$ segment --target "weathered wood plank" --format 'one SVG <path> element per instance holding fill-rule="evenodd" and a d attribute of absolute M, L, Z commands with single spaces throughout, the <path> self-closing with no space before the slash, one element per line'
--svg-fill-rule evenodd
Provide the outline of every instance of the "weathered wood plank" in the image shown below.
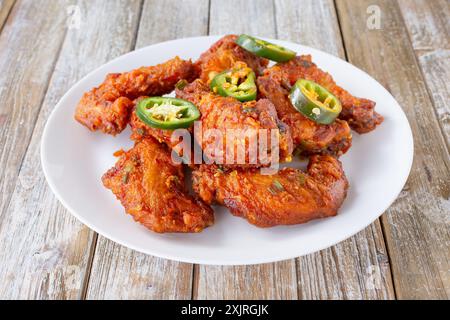
<path fill-rule="evenodd" d="M 99 236 L 87 295 L 88 299 L 108 298 L 169 299 L 191 299 L 192 276 L 193 266 L 189 264 L 175 262 L 154 257 L 139 253 L 119 245 Z M 142 47 L 158 42 L 183 37 L 203 35 L 207 33 L 208 1 L 186 0 L 182 1 L 176 0 L 164 1 L 151 0 L 144 3 L 136 47 Z"/>
<path fill-rule="evenodd" d="M 3 26 L 16 0 L 0 0 L 0 33 L 1 31 Z"/>
<path fill-rule="evenodd" d="M 50 76 L 53 70 L 55 61 L 65 34 L 65 21 L 64 8 L 69 2 L 60 2 L 56 5 L 52 5 L 44 1 L 20 1 L 15 7 L 10 17 L 11 22 L 5 26 L 0 36 L 0 69 L 2 73 L 0 80 L 0 214 L 2 214 L 9 202 L 16 181 L 19 168 L 28 144 L 41 103 L 45 94 Z M 50 37 L 54 41 L 47 41 Z"/>
<path fill-rule="evenodd" d="M 269 264 L 246 266 L 196 266 L 194 290 L 194 299 L 297 299 L 297 293 L 295 259 Z M 259 1 L 218 1 L 212 0 L 210 11 L 210 34 L 245 33 L 269 37 L 276 37 L 274 10 L 273 2 L 269 0 Z"/>
<path fill-rule="evenodd" d="M 345 58 L 344 50 L 333 0 L 323 0 L 317 1 L 311 0 L 307 0 L 300 3 L 294 0 L 283 0 L 279 1 L 275 1 L 275 7 L 278 38 L 285 39 L 316 48 L 340 57 Z"/>
<path fill-rule="evenodd" d="M 124 247 L 104 238 L 99 236 L 88 288 L 86 299 L 189 299 L 191 295 L 192 275 L 192 265 L 158 258 L 146 255 Z"/>
<path fill-rule="evenodd" d="M 394 298 L 387 257 L 379 224 L 375 224 L 351 239 L 331 249 L 299 259 L 298 290 L 298 298 Z M 220 267 L 200 266 L 197 273 L 198 277 L 197 298 L 295 298 L 296 294 L 292 292 L 294 286 L 290 281 L 295 281 L 296 276 L 289 273 L 295 271 L 292 260 L 273 265 L 273 271 L 268 265 L 239 267 Z M 338 55 L 343 56 L 343 49 L 332 1 L 317 2 L 313 1 L 299 3 L 292 1 L 276 1 L 275 6 L 278 35 L 283 38 L 314 46 Z M 320 29 L 310 30 L 312 26 L 318 26 L 310 20 L 313 16 L 322 23 L 323 33 Z M 249 26 L 238 26 L 236 32 L 248 32 Z M 221 18 L 235 27 L 237 21 Z M 273 275 L 281 280 L 273 286 Z M 214 8 L 214 3 L 212 3 L 212 13 Z"/>
<path fill-rule="evenodd" d="M 440 124 L 447 143 L 447 146 L 450 147 L 450 104 L 447 102 L 450 101 L 450 49 L 445 50 L 438 49 L 437 50 L 426 52 L 416 52 L 423 73 L 425 78 L 429 93 L 432 99 L 437 118 Z"/>
<path fill-rule="evenodd" d="M 448 182 L 450 178 L 450 163 L 449 154 L 437 120 L 418 65 L 397 3 L 390 1 L 361 0 L 357 2 L 346 0 L 338 0 L 337 5 L 347 53 L 350 61 L 376 77 L 384 86 L 388 88 L 403 108 L 409 120 L 415 138 L 415 157 L 413 167 L 407 184 L 397 200 L 382 218 L 397 297 L 403 299 L 412 298 L 417 299 L 421 298 L 428 299 L 435 298 L 446 299 L 450 298 L 450 225 L 448 221 L 450 188 Z M 366 26 L 366 10 L 369 5 L 377 5 L 381 13 L 381 30 L 369 30 Z"/>
<path fill-rule="evenodd" d="M 356 235 L 332 247 L 314 254 L 298 258 L 299 270 L 299 297 L 303 299 L 394 299 L 395 295 L 390 272 L 389 262 L 383 239 L 379 221 L 376 222 Z"/>
<path fill-rule="evenodd" d="M 438 0 L 434 1 L 416 0 L 408 1 L 400 0 L 399 3 L 406 27 L 409 32 L 410 38 L 421 68 L 425 78 L 429 93 L 432 99 L 438 119 L 447 142 L 447 145 L 450 149 L 450 107 L 447 102 L 450 97 L 450 92 L 448 82 L 449 77 L 450 27 L 450 2 Z"/>
<path fill-rule="evenodd" d="M 200 265 L 196 266 L 196 273 L 195 277 L 198 281 L 196 282 L 193 299 L 293 299 L 297 298 L 296 272 L 295 260 L 287 260 L 282 262 L 247 266 L 210 266 Z"/>
<path fill-rule="evenodd" d="M 178 1 L 174 0 L 167 1 L 151 0 L 145 0 L 144 8 L 140 25 L 136 47 L 144 47 L 155 43 L 180 38 L 206 35 L 207 31 L 208 15 L 208 11 L 209 5 L 208 0 L 182 0 Z"/>
<path fill-rule="evenodd" d="M 387 254 L 380 225 L 378 221 L 373 224 L 353 237 L 335 246 L 307 256 L 298 258 L 298 279 L 299 299 L 391 299 L 395 297 Z M 316 48 L 330 53 L 345 59 L 344 50 L 333 0 L 316 1 L 312 0 L 299 2 L 292 0 L 286 1 L 276 1 L 277 27 L 279 37 Z"/>
<path fill-rule="evenodd" d="M 450 2 L 447 0 L 398 0 L 399 6 L 404 18 L 405 23 L 414 49 L 417 50 L 450 49 Z"/>
<path fill-rule="evenodd" d="M 79 2 L 74 10 L 79 10 L 80 24 L 76 21 L 69 21 L 69 28 L 46 95 L 36 123 L 33 115 L 38 114 L 41 101 L 46 89 L 46 82 L 51 71 L 51 62 L 57 55 L 57 46 L 54 42 L 61 41 L 66 28 L 67 8 L 73 2 L 24 1 L 17 5 L 12 17 L 13 23 L 5 28 L 2 37 L 9 37 L 0 41 L 0 47 L 12 46 L 12 50 L 4 57 L 5 50 L 0 50 L 2 68 L 10 85 L 3 85 L 1 112 L 8 112 L 6 145 L 2 142 L 3 149 L 12 156 L 18 157 L 28 144 L 28 134 L 34 129 L 33 135 L 21 166 L 17 181 L 9 181 L 6 190 L 13 194 L 8 207 L 2 211 L 0 230 L 0 279 L 0 296 L 4 299 L 16 298 L 39 299 L 73 299 L 82 297 L 84 282 L 87 273 L 94 233 L 71 216 L 55 198 L 46 183 L 41 170 L 39 153 L 41 136 L 46 120 L 59 99 L 74 82 L 99 65 L 130 49 L 133 41 L 140 9 L 138 0 L 128 1 L 87 0 Z M 20 161 L 15 159 L 14 166 L 9 161 L 6 170 L 2 162 L 2 174 L 6 171 L 17 172 Z M 7 156 L 2 152 L 2 159 Z"/>
<path fill-rule="evenodd" d="M 262 36 L 273 37 L 276 35 L 274 13 L 273 9 L 274 7 L 272 0 L 246 1 L 233 0 L 229 1 L 211 0 L 209 26 L 209 33 L 212 35 L 236 33 L 234 34 L 245 33 Z"/>
<path fill-rule="evenodd" d="M 450 97 L 450 87 L 448 81 L 450 78 L 450 41 L 448 36 L 450 33 L 450 3 L 443 1 L 426 2 L 418 0 L 415 0 L 408 4 L 404 1 L 400 1 L 400 6 L 414 49 L 424 76 L 428 92 L 432 100 L 436 115 L 447 143 L 447 148 L 450 148 L 450 107 L 448 104 Z M 439 204 L 441 211 L 431 212 L 431 219 L 436 223 L 450 224 L 450 205 L 447 192 L 447 199 L 443 198 Z M 439 273 L 445 279 L 444 283 L 449 283 L 450 271 Z M 448 266 L 448 254 L 442 257 L 438 257 L 436 261 L 441 264 L 442 259 L 447 259 Z M 438 236 L 434 241 L 440 241 Z M 447 285 L 447 296 L 449 292 Z M 423 207 L 428 206 L 424 203 Z"/>

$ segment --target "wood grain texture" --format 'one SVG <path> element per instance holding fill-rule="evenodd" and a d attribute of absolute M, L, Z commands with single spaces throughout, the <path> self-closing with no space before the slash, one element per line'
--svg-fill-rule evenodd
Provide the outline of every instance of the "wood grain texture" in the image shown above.
<path fill-rule="evenodd" d="M 48 83 L 65 34 L 65 17 L 60 14 L 69 2 L 60 2 L 56 5 L 52 5 L 44 1 L 20 1 L 15 7 L 9 19 L 14 22 L 5 26 L 0 36 L 0 69 L 2 73 L 0 80 L 0 212 L 2 216 L 9 202 L 17 177 L 24 153 L 27 148 L 39 109 L 47 88 Z M 53 42 L 46 41 L 52 36 Z"/>
<path fill-rule="evenodd" d="M 314 254 L 298 258 L 299 298 L 304 299 L 394 299 L 395 295 L 390 270 L 389 261 L 383 239 L 379 222 L 378 220 L 370 226 L 356 235 L 334 246 Z"/>
<path fill-rule="evenodd" d="M 0 0 L 0 31 L 1 31 L 4 24 L 16 0 Z"/>
<path fill-rule="evenodd" d="M 215 299 L 358 299 L 395 298 L 393 284 L 398 298 L 450 298 L 450 226 L 449 89 L 450 66 L 449 29 L 449 2 L 445 0 L 359 0 L 336 0 L 338 16 L 332 0 L 313 1 L 275 0 L 244 1 L 194 0 L 113 0 L 0 0 L 0 159 L 0 298 L 73 299 L 86 297 L 90 299 Z M 378 221 L 355 236 L 331 248 L 298 259 L 263 265 L 225 267 L 184 264 L 144 255 L 100 237 L 72 217 L 56 199 L 45 182 L 40 163 L 40 141 L 45 122 L 59 99 L 78 79 L 105 62 L 134 48 L 170 39 L 208 34 L 246 33 L 289 40 L 314 47 L 342 57 L 347 53 L 350 62 L 367 71 L 388 88 L 407 113 L 415 139 L 415 161 L 407 184 L 395 203 L 382 218 L 382 227 Z M 382 30 L 367 30 L 367 6 L 376 4 L 381 8 Z M 80 25 L 72 24 L 69 8 L 80 10 Z M 387 250 L 383 241 L 382 228 L 387 239 Z M 345 51 L 341 38 L 339 24 L 345 40 Z"/>
<path fill-rule="evenodd" d="M 345 59 L 345 55 L 333 0 L 322 0 L 318 1 L 310 0 L 305 0 L 301 2 L 293 0 L 279 0 L 275 2 L 275 7 L 277 27 L 277 34 L 279 39 L 283 39 L 319 49 Z"/>
<path fill-rule="evenodd" d="M 214 35 L 228 34 L 232 33 L 237 34 L 244 33 L 261 36 L 272 37 L 276 36 L 274 13 L 274 5 L 272 0 L 248 0 L 244 1 L 236 0 L 227 1 L 217 0 L 211 0 L 209 26 L 209 34 Z"/>
<path fill-rule="evenodd" d="M 194 299 L 248 299 L 252 300 L 257 299 L 296 299 L 297 295 L 296 272 L 294 259 L 280 262 L 247 266 L 210 266 L 200 265 L 196 266 L 196 271 L 195 278 L 197 281 L 194 287 Z"/>
<path fill-rule="evenodd" d="M 414 49 L 419 50 L 450 49 L 450 2 L 446 0 L 398 0 L 399 6 L 404 18 L 407 29 L 410 35 L 411 41 Z"/>
<path fill-rule="evenodd" d="M 38 230 L 34 227 L 40 214 L 32 208 L 15 212 L 11 210 L 13 206 L 10 202 L 16 183 L 28 183 L 18 179 L 19 171 L 32 134 L 35 122 L 65 34 L 65 15 L 60 15 L 71 1 L 61 1 L 55 4 L 45 1 L 19 1 L 10 14 L 9 21 L 4 27 L 0 36 L 0 69 L 3 73 L 0 77 L 0 239 L 0 258 L 2 262 L 0 266 L 1 279 L 4 279 L 0 285 L 0 296 L 6 298 L 46 295 L 42 292 L 55 290 L 49 283 L 61 277 L 61 271 L 53 269 L 55 258 L 51 260 L 47 259 L 48 252 L 53 252 L 56 258 L 60 252 L 49 248 L 41 251 L 30 245 L 34 240 L 33 234 L 40 234 L 41 237 L 45 237 L 44 229 Z M 42 274 L 39 281 L 33 282 L 37 274 Z M 51 273 L 46 271 L 50 269 L 57 271 Z M 33 189 L 32 182 L 27 188 Z M 33 250 L 25 254 L 25 250 Z M 54 41 L 47 41 L 50 37 Z M 22 267 L 18 273 L 18 266 Z"/>
<path fill-rule="evenodd" d="M 0 298 L 5 299 L 17 298 L 36 299 L 74 299 L 82 297 L 84 283 L 89 267 L 89 262 L 94 233 L 71 216 L 55 198 L 45 182 L 40 163 L 40 145 L 41 135 L 47 118 L 61 96 L 79 79 L 94 68 L 120 54 L 129 50 L 134 38 L 139 10 L 139 1 L 120 1 L 96 0 L 94 7 L 91 0 L 77 2 L 80 13 L 79 29 L 76 23 L 68 30 L 43 103 L 39 113 L 40 100 L 36 93 L 44 94 L 49 71 L 43 69 L 59 52 L 50 51 L 55 45 L 52 41 L 61 40 L 66 30 L 67 6 L 73 2 L 24 1 L 13 14 L 11 28 L 20 27 L 20 41 L 34 44 L 28 48 L 24 44 L 20 50 L 10 52 L 9 61 L 13 66 L 6 68 L 6 74 L 11 83 L 17 83 L 16 92 L 11 93 L 7 92 L 6 97 L 11 96 L 12 112 L 11 126 L 15 123 L 17 131 L 8 133 L 9 138 L 15 137 L 12 154 L 16 155 L 28 146 L 28 137 L 18 131 L 26 133 L 34 127 L 34 132 L 21 166 L 15 186 L 7 190 L 14 191 L 8 207 L 2 213 L 0 229 L 0 279 Z M 18 54 L 23 56 L 17 60 L 26 65 L 13 69 Z M 37 91 L 31 96 L 27 97 L 27 90 Z M 40 14 L 41 11 L 43 16 L 36 20 L 30 18 Z M 40 113 L 36 121 L 30 115 Z M 37 25 L 38 21 L 46 21 L 44 26 Z M 10 32 L 6 28 L 2 37 Z M 36 26 L 41 32 L 36 33 Z M 2 103 L 2 108 L 8 104 Z"/>
<path fill-rule="evenodd" d="M 181 263 L 158 258 L 136 252 L 99 236 L 87 294 L 88 299 L 108 298 L 160 299 L 191 299 L 193 265 Z M 176 0 L 164 1 L 152 0 L 144 3 L 136 45 L 137 49 L 154 43 L 182 37 L 203 35 L 207 33 L 208 1 L 186 0 L 182 1 Z M 168 11 L 172 14 L 161 14 Z"/>
<path fill-rule="evenodd" d="M 423 73 L 425 78 L 428 91 L 432 99 L 437 118 L 440 124 L 447 143 L 447 147 L 450 148 L 450 79 L 450 50 L 436 49 L 438 50 L 416 52 Z M 450 210 L 449 206 L 446 210 Z M 448 218 L 450 219 L 450 213 Z"/>
<path fill-rule="evenodd" d="M 240 266 L 196 266 L 194 281 L 195 281 L 193 293 L 195 299 L 297 299 L 295 259 L 286 261 L 262 265 Z M 211 0 L 209 29 L 211 34 L 245 33 L 268 37 L 276 37 L 274 6 L 272 1 L 219 1 Z"/>
<path fill-rule="evenodd" d="M 136 46 L 138 48 L 147 46 L 156 43 L 186 37 L 202 36 L 207 34 L 208 26 L 209 4 L 208 0 L 171 0 L 167 1 L 151 0 L 145 0 Z"/>
<path fill-rule="evenodd" d="M 447 151 L 450 146 L 450 107 L 448 103 L 450 96 L 450 37 L 450 3 L 446 1 L 425 1 L 415 0 L 408 3 L 402 0 L 399 3 L 413 47 L 424 77 L 428 92 L 432 100 L 436 115 L 447 144 Z M 450 210 L 449 191 L 441 198 L 434 199 L 428 195 L 425 195 L 425 200 L 436 202 L 441 211 L 429 211 L 427 202 L 418 207 L 424 212 L 428 212 L 428 216 L 434 223 L 448 225 L 450 224 Z M 441 292 L 445 290 L 448 299 L 450 278 L 448 247 L 449 237 L 444 234 L 444 240 L 447 245 L 447 254 L 435 255 L 436 263 L 441 267 L 431 272 L 438 272 L 444 285 L 438 288 Z M 442 234 L 433 235 L 432 241 L 442 242 Z M 439 195 L 439 181 L 436 191 Z M 447 189 L 448 187 L 448 174 L 447 176 Z"/>
<path fill-rule="evenodd" d="M 337 245 L 314 254 L 298 258 L 298 282 L 299 298 L 304 299 L 391 299 L 395 298 L 390 269 L 389 262 L 379 221 L 376 222 L 353 237 L 344 241 Z M 279 37 L 285 39 L 322 50 L 345 59 L 344 51 L 334 4 L 332 0 L 318 1 L 311 0 L 299 2 L 292 0 L 275 1 L 277 28 Z"/>
<path fill-rule="evenodd" d="M 397 200 L 382 218 L 383 226 L 392 268 L 397 297 L 401 299 L 438 298 L 447 300 L 450 296 L 450 225 L 448 221 L 450 188 L 450 163 L 449 154 L 428 94 L 403 21 L 397 2 L 365 0 L 358 1 L 338 0 L 337 4 L 346 50 L 350 61 L 378 79 L 393 95 L 403 108 L 409 120 L 415 138 L 415 159 L 408 182 Z M 368 30 L 366 26 L 366 10 L 368 5 L 378 5 L 382 13 L 381 30 Z"/>
<path fill-rule="evenodd" d="M 296 271 L 293 260 L 268 265 L 237 267 L 222 267 L 200 266 L 196 276 L 198 276 L 197 297 L 202 299 L 243 298 L 269 298 L 276 299 L 301 298 L 305 299 L 360 298 L 394 298 L 394 293 L 388 260 L 379 223 L 376 223 L 361 233 L 339 245 L 315 254 L 298 259 L 298 276 L 291 273 Z M 275 18 L 279 37 L 315 47 L 343 57 L 344 53 L 334 7 L 332 1 L 275 1 Z M 230 14 L 230 18 L 221 20 L 235 27 L 241 19 Z M 249 32 L 250 26 L 238 25 L 235 32 Z M 291 291 L 297 286 L 292 283 L 298 278 L 298 293 Z M 312 16 L 320 24 L 313 23 Z M 214 1 L 210 10 L 214 11 Z M 223 15 L 223 10 L 216 9 Z M 211 24 L 217 23 L 211 19 Z M 217 30 L 218 26 L 210 29 Z M 272 279 L 279 279 L 275 283 Z"/>
<path fill-rule="evenodd" d="M 192 265 L 172 261 L 149 256 L 124 247 L 104 238 L 99 236 L 88 288 L 86 299 L 189 299 L 191 295 L 192 273 Z"/>
<path fill-rule="evenodd" d="M 399 0 L 399 7 L 401 11 L 417 58 L 425 78 L 429 94 L 431 96 L 437 117 L 445 137 L 447 143 L 447 147 L 450 148 L 450 107 L 447 102 L 450 97 L 450 88 L 448 83 L 450 78 L 449 68 L 450 60 L 450 2 L 438 0 L 434 1 L 414 0 L 411 1 Z"/>

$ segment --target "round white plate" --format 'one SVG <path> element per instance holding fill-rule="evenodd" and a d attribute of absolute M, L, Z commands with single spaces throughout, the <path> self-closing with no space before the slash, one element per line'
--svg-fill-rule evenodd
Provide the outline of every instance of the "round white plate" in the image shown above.
<path fill-rule="evenodd" d="M 377 102 L 376 110 L 384 116 L 385 120 L 375 131 L 363 135 L 353 134 L 353 146 L 341 159 L 350 184 L 348 196 L 336 217 L 313 221 L 308 224 L 261 229 L 251 225 L 241 218 L 233 217 L 224 207 L 215 207 L 216 224 L 198 234 L 155 234 L 132 220 L 112 193 L 101 184 L 101 177 L 116 161 L 112 154 L 121 148 L 127 149 L 132 146 L 128 129 L 117 137 L 91 132 L 74 120 L 73 116 L 76 105 L 84 92 L 101 83 L 107 73 L 127 71 L 142 66 L 160 63 L 177 55 L 182 58 L 194 60 L 220 37 L 210 36 L 181 39 L 152 45 L 122 56 L 93 71 L 71 88 L 58 103 L 47 122 L 43 135 L 41 149 L 41 161 L 46 178 L 55 195 L 72 214 L 85 224 L 102 235 L 125 246 L 155 256 L 192 263 L 228 265 L 266 263 L 305 255 L 331 246 L 353 235 L 366 227 L 382 214 L 396 198 L 407 180 L 413 157 L 413 142 L 411 130 L 406 117 L 399 105 L 387 90 L 365 72 L 338 58 L 318 50 L 289 42 L 267 39 L 296 51 L 300 54 L 311 54 L 315 63 L 324 70 L 328 71 L 339 84 L 354 95 L 371 99 Z"/>

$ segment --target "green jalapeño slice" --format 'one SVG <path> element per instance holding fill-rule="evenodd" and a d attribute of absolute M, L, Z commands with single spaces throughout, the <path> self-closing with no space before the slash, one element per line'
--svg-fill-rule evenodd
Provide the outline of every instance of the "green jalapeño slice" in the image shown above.
<path fill-rule="evenodd" d="M 253 53 L 258 56 L 266 58 L 273 61 L 280 62 L 284 62 L 290 60 L 296 56 L 296 52 L 288 49 L 263 40 L 247 35 L 243 34 L 238 37 L 236 41 L 238 45 L 248 51 Z"/>
<path fill-rule="evenodd" d="M 297 110 L 307 117 L 316 122 L 322 124 L 331 124 L 338 116 L 342 109 L 340 101 L 326 89 L 315 82 L 304 79 L 299 79 L 292 88 L 289 97 L 292 104 Z"/>
<path fill-rule="evenodd" d="M 237 62 L 233 68 L 222 72 L 216 75 L 210 83 L 210 87 L 213 92 L 225 97 L 229 96 L 235 98 L 240 101 L 250 101 L 256 99 L 257 89 L 255 82 L 255 75 L 251 68 L 247 67 L 245 63 L 241 62 Z"/>
<path fill-rule="evenodd" d="M 143 122 L 152 127 L 162 129 L 172 130 L 180 128 L 188 128 L 200 117 L 200 113 L 195 105 L 188 101 L 181 99 L 166 97 L 149 97 L 151 98 L 146 98 L 139 102 L 136 108 L 136 114 Z"/>

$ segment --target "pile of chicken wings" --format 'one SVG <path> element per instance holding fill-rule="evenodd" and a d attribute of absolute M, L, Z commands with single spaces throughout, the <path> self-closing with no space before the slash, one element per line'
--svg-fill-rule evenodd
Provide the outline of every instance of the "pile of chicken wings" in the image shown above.
<path fill-rule="evenodd" d="M 92 131 L 98 130 L 111 135 L 118 135 L 130 124 L 134 147 L 127 151 L 117 152 L 118 162 L 102 176 L 103 185 L 112 191 L 128 213 L 137 221 L 155 232 L 199 232 L 214 223 L 214 212 L 210 205 L 217 204 L 227 207 L 232 214 L 247 219 L 251 224 L 261 227 L 304 223 L 313 219 L 335 216 L 344 201 L 349 184 L 338 158 L 351 148 L 352 138 L 351 128 L 358 133 L 370 132 L 384 120 L 374 109 L 375 102 L 355 97 L 335 83 L 331 75 L 316 66 L 309 55 L 297 56 L 291 60 L 268 67 L 268 60 L 245 50 L 236 44 L 237 35 L 227 35 L 215 43 L 194 62 L 183 60 L 177 57 L 155 66 L 142 67 L 126 73 L 109 74 L 101 85 L 84 94 L 76 108 L 75 119 Z M 279 148 L 267 152 L 278 152 L 280 161 L 289 163 L 297 154 L 310 159 L 306 171 L 287 167 L 272 174 L 262 174 L 260 168 L 266 165 L 264 159 L 254 159 L 253 164 L 174 163 L 171 158 L 171 150 L 176 147 L 171 138 L 172 131 L 149 126 L 136 115 L 135 108 L 137 103 L 148 96 L 161 96 L 175 91 L 176 97 L 193 103 L 201 113 L 200 121 L 203 130 L 212 129 L 247 128 L 279 130 Z M 318 124 L 295 109 L 288 97 L 291 88 L 299 78 L 309 79 L 323 86 L 339 99 L 342 105 L 342 111 L 334 122 L 327 124 Z M 231 68 L 238 62 L 243 62 L 255 73 L 258 92 L 257 100 L 242 102 L 234 98 L 219 95 L 211 90 L 209 85 L 214 75 Z M 189 194 L 184 175 L 188 167 L 192 172 L 193 194 Z M 201 131 L 191 140 L 199 142 L 201 148 L 208 148 L 208 139 L 200 139 Z M 224 144 L 224 148 L 235 146 Z M 184 81 L 182 87 L 176 84 Z"/>

